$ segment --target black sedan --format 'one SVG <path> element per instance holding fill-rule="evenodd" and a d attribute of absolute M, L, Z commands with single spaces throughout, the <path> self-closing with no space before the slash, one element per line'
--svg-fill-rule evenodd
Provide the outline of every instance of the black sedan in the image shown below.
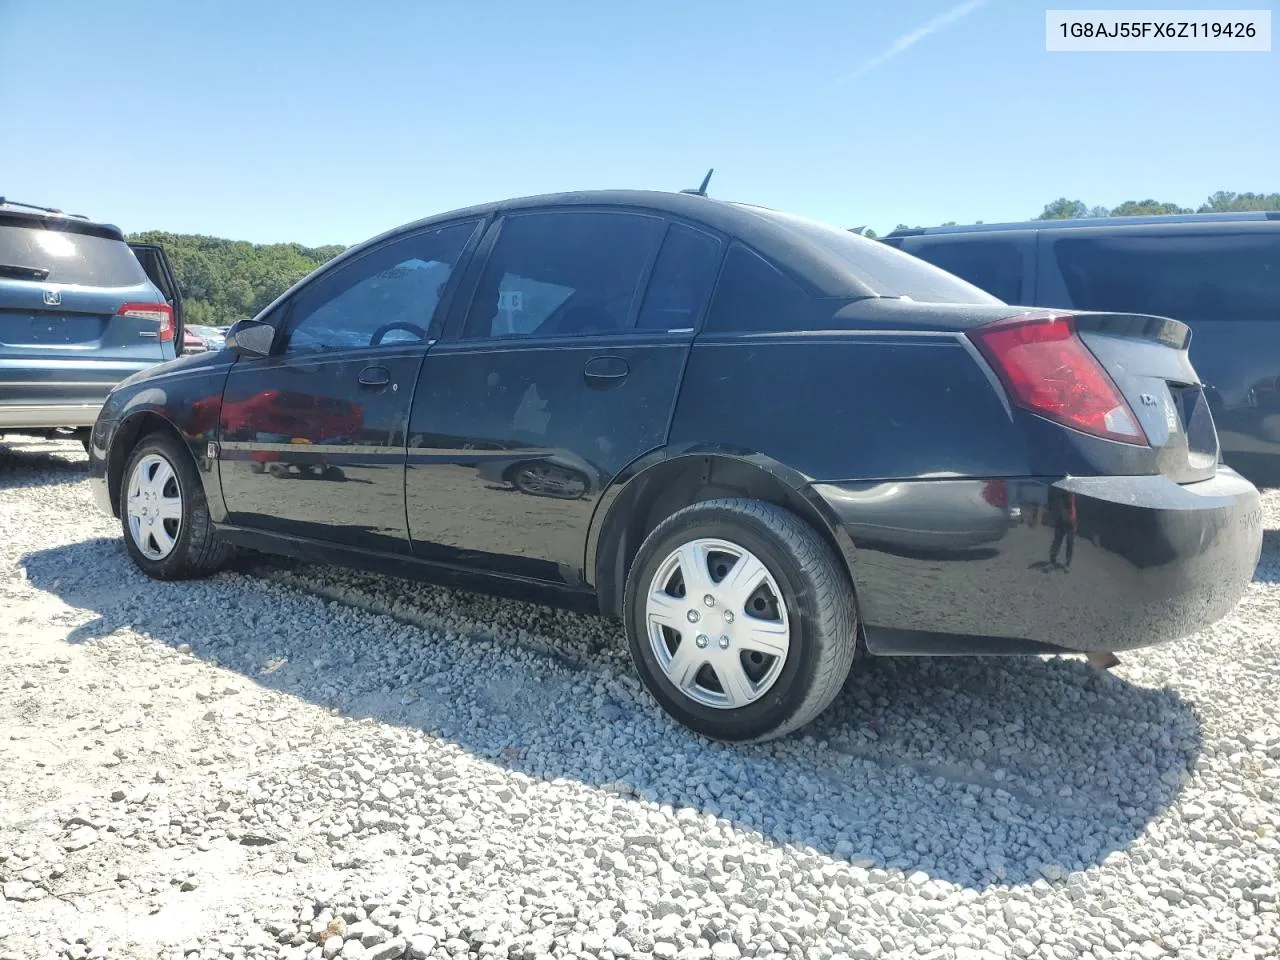
<path fill-rule="evenodd" d="M 236 546 L 552 599 L 622 618 L 638 673 L 665 710 L 700 733 L 728 740 L 765 740 L 800 728 L 833 701 L 861 647 L 875 655 L 1109 652 L 1189 635 L 1229 612 L 1251 579 L 1263 536 L 1258 491 L 1220 462 L 1215 427 L 1187 353 L 1188 328 L 1176 320 L 1127 314 L 1055 313 L 1010 307 L 956 277 L 882 244 L 787 214 L 686 194 L 596 191 L 495 203 L 418 221 L 345 252 L 228 333 L 226 349 L 165 363 L 127 380 L 112 392 L 91 434 L 91 470 L 102 507 L 121 518 L 128 553 L 147 574 L 168 580 L 213 572 Z"/>

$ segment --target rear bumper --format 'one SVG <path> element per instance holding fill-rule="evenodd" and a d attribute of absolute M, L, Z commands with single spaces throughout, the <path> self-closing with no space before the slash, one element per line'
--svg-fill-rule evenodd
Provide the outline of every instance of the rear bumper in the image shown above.
<path fill-rule="evenodd" d="M 155 365 L 159 360 L 122 359 L 106 357 L 99 359 L 80 358 L 66 359 L 0 356 L 0 428 L 22 429 L 79 428 L 93 425 L 111 389 L 125 378 Z"/>
<path fill-rule="evenodd" d="M 854 542 L 852 569 L 869 650 L 876 653 L 1018 653 L 1122 650 L 1180 638 L 1212 624 L 1233 609 L 1253 576 L 1262 545 L 1262 514 L 1257 489 L 1231 469 L 1221 467 L 1214 479 L 1181 486 L 1161 477 L 911 481 L 891 484 L 816 484 L 813 488 Z"/>

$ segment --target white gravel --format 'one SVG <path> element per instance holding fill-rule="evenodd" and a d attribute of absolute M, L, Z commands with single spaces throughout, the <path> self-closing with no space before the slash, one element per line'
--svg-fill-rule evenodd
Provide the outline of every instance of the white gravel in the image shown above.
<path fill-rule="evenodd" d="M 803 737 L 746 749 L 712 745 L 675 726 L 640 691 L 613 623 L 322 567 L 264 563 L 199 583 L 151 583 L 127 561 L 116 525 L 93 511 L 76 444 L 4 442 L 0 456 L 0 957 L 353 958 L 443 957 L 870 958 L 1275 958 L 1280 952 L 1280 494 L 1268 495 L 1267 552 L 1237 614 L 1193 639 L 1127 655 L 1109 676 L 1073 659 L 874 660 L 859 664 L 838 704 Z"/>

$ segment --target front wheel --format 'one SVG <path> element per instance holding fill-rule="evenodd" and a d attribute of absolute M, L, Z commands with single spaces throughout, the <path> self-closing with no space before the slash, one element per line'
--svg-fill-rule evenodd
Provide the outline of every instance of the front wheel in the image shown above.
<path fill-rule="evenodd" d="M 212 525 L 200 480 L 191 456 L 180 442 L 167 434 L 153 433 L 144 437 L 131 453 L 121 483 L 119 509 L 127 550 L 137 566 L 151 577 L 167 580 L 200 577 L 216 571 L 231 556 L 232 548 L 218 540 Z"/>
<path fill-rule="evenodd" d="M 705 736 L 725 741 L 762 741 L 785 735 L 807 724 L 831 704 L 847 677 L 856 650 L 856 615 L 851 586 L 833 550 L 808 524 L 782 508 L 761 501 L 728 499 L 699 502 L 672 515 L 645 538 L 627 579 L 624 614 L 631 653 L 640 677 L 660 705 L 675 719 Z"/>

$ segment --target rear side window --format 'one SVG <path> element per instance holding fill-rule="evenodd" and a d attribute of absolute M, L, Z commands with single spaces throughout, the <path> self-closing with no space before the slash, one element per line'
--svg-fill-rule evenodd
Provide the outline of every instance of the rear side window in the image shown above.
<path fill-rule="evenodd" d="M 0 222 L 0 279 L 27 279 L 50 283 L 105 287 L 132 286 L 147 282 L 146 275 L 133 252 L 124 241 L 69 230 L 49 229 L 38 223 L 27 225 Z"/>
<path fill-rule="evenodd" d="M 1007 303 L 1019 303 L 1022 299 L 1023 271 L 1023 256 L 1018 246 L 1011 241 L 982 239 L 939 242 L 924 241 L 910 251 L 917 256 L 965 280 Z"/>
<path fill-rule="evenodd" d="M 505 221 L 483 273 L 467 317 L 462 338 L 546 336 L 586 336 L 617 333 L 628 325 L 642 276 L 662 236 L 664 221 L 636 214 L 577 211 L 514 215 Z"/>
<path fill-rule="evenodd" d="M 1280 321 L 1280 231 L 1270 230 L 1264 233 L 1216 233 L 1134 236 L 1104 235 L 1056 239 L 1052 248 L 1073 305 L 1079 309 L 1154 314 L 1194 323 L 1222 321 Z"/>
<path fill-rule="evenodd" d="M 814 245 L 838 262 L 855 279 L 881 297 L 904 298 L 922 302 L 984 304 L 1000 303 L 991 294 L 941 269 L 877 240 L 872 240 L 822 223 L 775 211 L 753 210 L 803 243 Z"/>
<path fill-rule="evenodd" d="M 721 245 L 715 238 L 679 224 L 673 224 L 668 231 L 652 273 L 637 323 L 638 329 L 657 330 L 683 330 L 695 327 L 715 278 L 715 270 L 718 264 Z"/>
<path fill-rule="evenodd" d="M 742 245 L 735 243 L 729 248 L 704 329 L 713 332 L 753 332 L 804 328 L 811 313 L 812 300 L 798 284 L 765 259 Z"/>

